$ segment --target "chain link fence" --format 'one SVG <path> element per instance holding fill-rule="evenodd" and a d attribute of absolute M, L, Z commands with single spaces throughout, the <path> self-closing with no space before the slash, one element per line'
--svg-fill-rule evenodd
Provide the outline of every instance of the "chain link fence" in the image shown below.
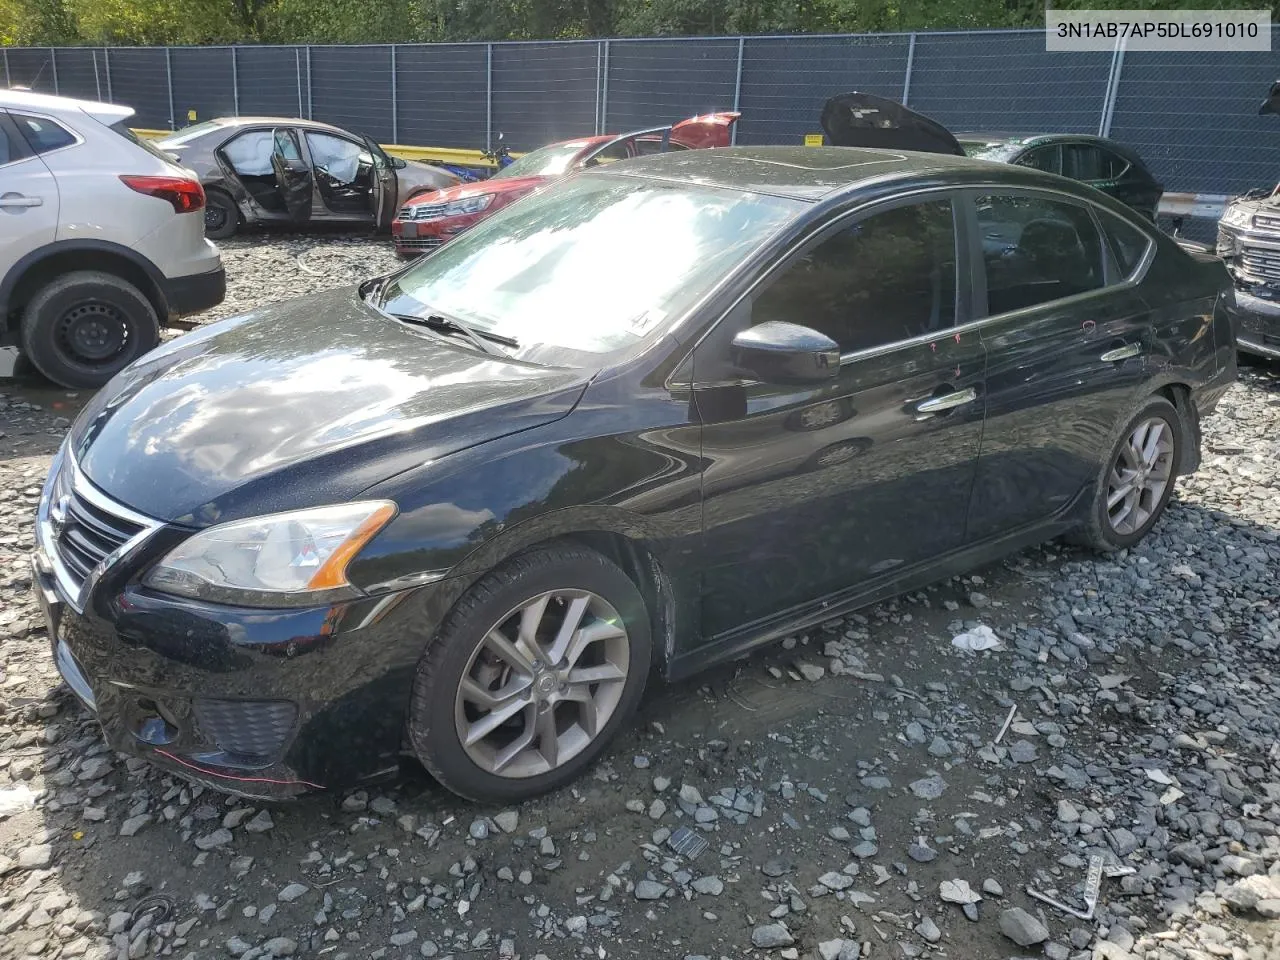
<path fill-rule="evenodd" d="M 136 109 L 138 127 L 166 129 L 221 115 L 301 116 L 327 121 L 385 142 L 478 149 L 492 146 L 499 132 L 516 152 L 570 137 L 662 125 L 698 113 L 736 108 L 744 114 L 734 135 L 738 144 L 797 143 L 818 128 L 820 105 L 831 94 L 856 88 L 903 101 L 958 132 L 1080 132 L 1109 135 L 1136 148 L 1168 191 L 1230 195 L 1280 179 L 1280 121 L 1256 115 L 1257 104 L 1279 73 L 1273 53 L 1048 53 L 1040 30 L 879 35 L 607 40 L 414 45 L 137 48 L 3 48 L 5 84 L 78 97 L 127 103 Z"/>

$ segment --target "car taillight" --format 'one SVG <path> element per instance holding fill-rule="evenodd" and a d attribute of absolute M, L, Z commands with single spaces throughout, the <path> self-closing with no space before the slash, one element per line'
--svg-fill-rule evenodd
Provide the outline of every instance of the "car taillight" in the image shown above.
<path fill-rule="evenodd" d="M 197 211 L 205 206 L 205 194 L 201 185 L 197 180 L 179 177 L 132 175 L 121 175 L 119 179 L 136 192 L 166 200 L 179 214 Z"/>

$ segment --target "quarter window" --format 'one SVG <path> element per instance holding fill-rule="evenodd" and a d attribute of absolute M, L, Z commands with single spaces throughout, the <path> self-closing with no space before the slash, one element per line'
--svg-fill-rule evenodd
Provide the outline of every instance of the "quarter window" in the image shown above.
<path fill-rule="evenodd" d="M 34 153 L 43 154 L 76 143 L 76 137 L 58 123 L 43 117 L 31 116 L 19 113 L 10 113 L 13 119 Z"/>
<path fill-rule="evenodd" d="M 897 208 L 869 216 L 823 241 L 800 258 L 754 300 L 750 322 L 786 321 L 816 329 L 836 341 L 844 353 L 867 349 L 939 331 L 955 325 L 956 267 L 954 219 L 951 201 L 936 201 Z"/>
<path fill-rule="evenodd" d="M 1108 214 L 1103 216 L 1103 231 L 1110 244 L 1122 277 L 1127 278 L 1132 275 L 1141 262 L 1151 244 L 1151 239 L 1146 233 L 1117 217 Z"/>
<path fill-rule="evenodd" d="M 1102 245 L 1092 218 L 1085 207 L 1031 195 L 990 195 L 977 198 L 977 213 L 987 285 L 988 312 L 994 315 L 1041 304 L 1101 288 L 1104 284 Z"/>

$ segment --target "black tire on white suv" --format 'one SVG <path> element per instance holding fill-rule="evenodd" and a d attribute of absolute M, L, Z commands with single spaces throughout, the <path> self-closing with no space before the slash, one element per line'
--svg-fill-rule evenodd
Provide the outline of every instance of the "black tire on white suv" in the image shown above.
<path fill-rule="evenodd" d="M 23 349 L 36 368 L 52 381 L 72 388 L 96 388 L 105 384 L 115 374 L 159 343 L 159 325 L 156 310 L 146 296 L 133 284 L 111 273 L 84 269 L 61 275 L 38 289 L 25 306 L 21 325 Z"/>

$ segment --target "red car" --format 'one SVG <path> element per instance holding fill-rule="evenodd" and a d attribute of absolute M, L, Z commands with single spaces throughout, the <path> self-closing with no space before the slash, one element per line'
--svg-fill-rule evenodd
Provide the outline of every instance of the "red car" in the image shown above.
<path fill-rule="evenodd" d="M 429 251 L 543 184 L 585 168 L 651 153 L 731 145 L 731 129 L 740 116 L 738 112 L 722 112 L 689 118 L 671 126 L 623 134 L 587 137 L 553 144 L 525 154 L 487 180 L 421 193 L 406 200 L 391 225 L 397 255 L 409 256 Z"/>

